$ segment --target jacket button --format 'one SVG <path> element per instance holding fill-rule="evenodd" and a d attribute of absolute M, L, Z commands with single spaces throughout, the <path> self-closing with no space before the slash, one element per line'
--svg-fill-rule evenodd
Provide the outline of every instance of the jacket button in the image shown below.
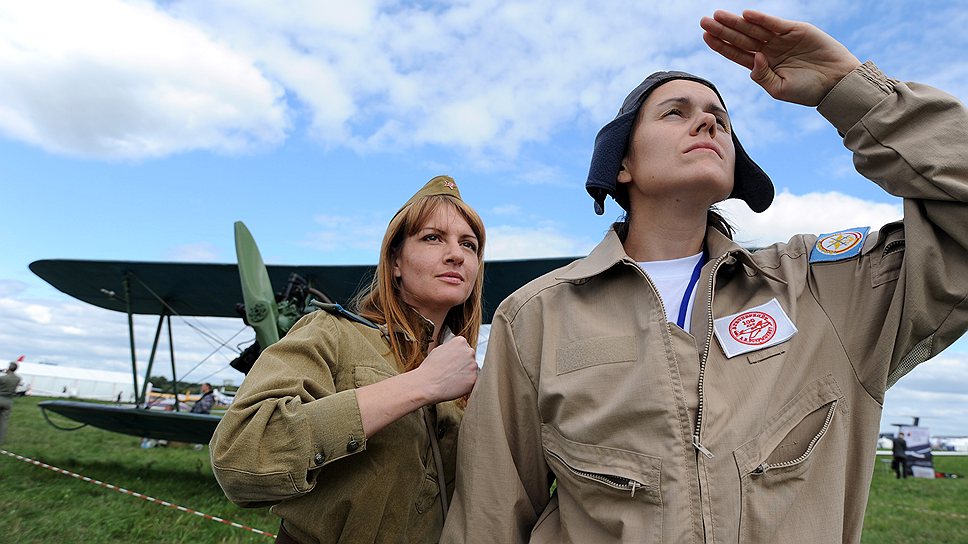
<path fill-rule="evenodd" d="M 353 452 L 357 450 L 360 446 L 359 442 L 355 439 L 351 438 L 349 442 L 347 444 L 347 451 L 349 452 Z"/>
<path fill-rule="evenodd" d="M 315 464 L 319 465 L 323 463 L 324 458 L 322 454 L 323 453 L 316 453 L 314 457 Z"/>
<path fill-rule="evenodd" d="M 437 431 L 437 439 L 441 439 L 445 436 L 446 432 L 446 426 L 442 425 L 439 425 Z"/>

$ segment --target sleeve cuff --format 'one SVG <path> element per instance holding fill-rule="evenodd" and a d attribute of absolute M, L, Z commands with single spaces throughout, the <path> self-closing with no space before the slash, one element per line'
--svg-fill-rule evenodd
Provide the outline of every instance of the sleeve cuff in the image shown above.
<path fill-rule="evenodd" d="M 883 74 L 873 62 L 867 61 L 846 76 L 831 89 L 817 107 L 819 113 L 833 125 L 841 135 L 845 134 L 865 116 L 875 105 L 894 92 L 896 82 Z"/>
<path fill-rule="evenodd" d="M 366 447 L 366 437 L 364 433 L 361 416 L 355 389 L 350 389 L 327 396 L 324 402 L 315 401 L 304 405 L 308 410 L 306 416 L 308 420 L 313 448 L 313 458 L 309 463 L 311 467 L 316 468 L 350 455 L 364 451 Z"/>

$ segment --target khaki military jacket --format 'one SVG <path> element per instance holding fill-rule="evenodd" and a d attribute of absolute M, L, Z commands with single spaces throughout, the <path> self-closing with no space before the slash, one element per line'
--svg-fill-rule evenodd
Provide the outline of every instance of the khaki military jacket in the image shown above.
<path fill-rule="evenodd" d="M 668 321 L 654 286 L 612 232 L 585 258 L 529 283 L 502 303 L 494 317 L 484 367 L 469 402 L 460 438 L 457 489 L 441 542 L 705 543 L 860 542 L 885 390 L 906 373 L 956 340 L 968 326 L 968 114 L 957 100 L 933 88 L 890 80 L 869 63 L 843 78 L 818 108 L 843 136 L 858 170 L 890 193 L 904 198 L 904 220 L 867 235 L 857 256 L 810 263 L 818 237 L 806 234 L 752 253 L 710 228 L 705 242 L 709 260 L 702 269 L 689 334 Z M 790 339 L 728 358 L 714 335 L 713 321 L 766 304 L 774 298 L 798 330 Z"/>
<path fill-rule="evenodd" d="M 364 435 L 355 389 L 400 373 L 382 331 L 320 310 L 302 318 L 281 341 L 266 349 L 246 377 L 231 406 L 219 424 L 210 444 L 214 474 L 228 499 L 244 507 L 272 505 L 272 511 L 283 518 L 286 531 L 302 543 L 437 543 L 444 522 L 433 445 L 438 444 L 448 491 L 453 489 L 457 434 L 461 413 L 452 401 L 409 414 L 369 438 Z"/>
<path fill-rule="evenodd" d="M 8 410 L 12 408 L 13 404 L 13 398 L 16 393 L 16 389 L 22 380 L 16 373 L 7 371 L 0 376 L 0 408 Z M 2 439 L 3 429 L 0 429 L 0 437 Z"/>
<path fill-rule="evenodd" d="M 22 379 L 14 372 L 7 371 L 0 376 L 0 397 L 12 398 L 16 395 L 16 390 Z"/>

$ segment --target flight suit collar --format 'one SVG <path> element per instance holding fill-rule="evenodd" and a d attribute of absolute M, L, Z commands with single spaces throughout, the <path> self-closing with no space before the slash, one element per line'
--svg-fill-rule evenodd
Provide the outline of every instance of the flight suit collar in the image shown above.
<path fill-rule="evenodd" d="M 561 272 L 555 279 L 566 281 L 575 281 L 591 278 L 611 268 L 621 262 L 637 264 L 625 251 L 613 225 L 604 238 L 587 257 L 576 261 L 575 265 Z M 732 264 L 739 262 L 745 266 L 749 275 L 758 274 L 785 285 L 786 281 L 760 266 L 754 259 L 750 251 L 744 248 L 713 227 L 707 227 L 705 242 L 709 262 L 714 262 L 725 255 L 724 264 Z"/>

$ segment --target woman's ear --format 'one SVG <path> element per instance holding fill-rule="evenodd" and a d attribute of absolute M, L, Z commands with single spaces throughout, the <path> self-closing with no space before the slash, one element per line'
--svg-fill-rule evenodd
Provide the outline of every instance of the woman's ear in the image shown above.
<path fill-rule="evenodd" d="M 402 277 L 402 273 L 400 265 L 400 250 L 391 250 L 389 260 L 391 264 L 393 277 L 398 279 Z"/>
<path fill-rule="evenodd" d="M 632 180 L 628 165 L 629 159 L 626 155 L 621 162 L 621 166 L 620 170 L 617 175 L 617 183 L 630 183 Z"/>

